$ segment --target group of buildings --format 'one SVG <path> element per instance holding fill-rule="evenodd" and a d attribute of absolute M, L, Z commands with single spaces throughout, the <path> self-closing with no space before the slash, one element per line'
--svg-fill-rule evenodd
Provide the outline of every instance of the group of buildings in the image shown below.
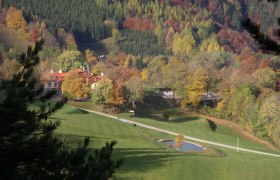
<path fill-rule="evenodd" d="M 62 72 L 62 70 L 55 72 L 53 70 L 48 73 L 47 73 L 43 79 L 44 85 L 44 92 L 54 90 L 56 91 L 58 95 L 60 95 L 64 92 L 61 91 L 61 87 L 62 83 L 67 75 L 68 75 L 68 72 Z M 92 90 L 96 86 L 97 82 L 101 80 L 103 78 L 103 74 L 102 72 L 100 76 L 96 76 L 89 72 L 82 69 L 77 69 L 73 70 L 76 71 L 77 77 L 80 78 L 84 79 L 84 82 L 88 84 Z"/>

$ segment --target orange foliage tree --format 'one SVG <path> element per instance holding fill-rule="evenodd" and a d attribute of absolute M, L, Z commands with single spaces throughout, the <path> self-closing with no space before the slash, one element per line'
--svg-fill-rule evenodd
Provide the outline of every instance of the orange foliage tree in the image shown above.
<path fill-rule="evenodd" d="M 19 30 L 18 29 L 25 31 L 27 26 L 27 24 L 22 14 L 22 10 L 18 10 L 13 7 L 10 7 L 7 12 L 6 15 L 6 24 L 8 28 Z"/>
<path fill-rule="evenodd" d="M 114 98 L 113 103 L 114 105 L 119 106 L 123 105 L 126 101 L 124 97 L 123 88 L 124 87 L 120 84 L 116 82 L 114 82 L 113 93 Z"/>
<path fill-rule="evenodd" d="M 141 18 L 135 18 L 129 17 L 131 18 L 127 18 L 124 22 L 124 27 L 129 29 L 142 30 L 154 30 L 156 26 L 154 23 L 148 20 Z"/>

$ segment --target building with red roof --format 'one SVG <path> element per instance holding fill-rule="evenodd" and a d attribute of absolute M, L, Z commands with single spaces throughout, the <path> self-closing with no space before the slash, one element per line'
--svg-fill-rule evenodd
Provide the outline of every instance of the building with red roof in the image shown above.
<path fill-rule="evenodd" d="M 69 73 L 62 72 L 61 70 L 58 72 L 54 72 L 52 71 L 47 74 L 44 79 L 44 91 L 48 91 L 55 90 L 60 94 L 61 94 L 61 86 L 63 81 L 67 75 Z M 92 74 L 88 72 L 81 69 L 76 69 L 73 71 L 76 71 L 78 76 L 79 77 L 83 78 L 85 83 L 87 83 L 93 90 L 96 85 L 96 83 L 102 79 L 103 77 L 103 73 L 102 76 L 95 76 Z"/>

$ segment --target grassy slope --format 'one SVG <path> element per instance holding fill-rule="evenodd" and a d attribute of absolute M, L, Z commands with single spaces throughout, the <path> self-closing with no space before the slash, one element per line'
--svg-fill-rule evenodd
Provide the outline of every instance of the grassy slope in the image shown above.
<path fill-rule="evenodd" d="M 16 45 L 21 48 L 21 50 L 25 51 L 28 45 L 32 44 L 31 43 L 27 41 L 19 39 L 16 34 L 16 33 L 10 30 L 5 26 L 2 24 L 0 24 L 0 43 L 2 43 L 7 51 L 8 50 L 11 48 L 14 48 L 15 46 Z"/>
<path fill-rule="evenodd" d="M 124 157 L 125 163 L 117 173 L 118 179 L 255 179 L 277 179 L 280 175 L 280 167 L 279 158 L 266 157 L 262 156 L 245 153 L 237 153 L 231 150 L 220 148 L 227 155 L 223 157 L 204 156 L 197 154 L 192 154 L 167 151 L 166 147 L 159 143 L 153 142 L 153 138 L 159 137 L 168 138 L 169 136 L 165 134 L 136 127 L 107 118 L 93 114 L 89 114 L 67 105 L 63 109 L 56 113 L 52 118 L 61 120 L 62 124 L 57 131 L 58 134 L 63 134 L 67 136 L 68 140 L 73 146 L 82 140 L 83 136 L 90 136 L 92 141 L 91 147 L 100 147 L 107 141 L 114 139 L 118 141 L 114 155 L 117 157 Z M 193 126 L 195 121 L 181 122 L 189 127 Z M 197 129 L 203 133 L 200 134 L 210 134 L 206 129 Z M 170 123 L 170 130 L 176 127 Z M 221 132 L 215 136 L 223 136 Z"/>

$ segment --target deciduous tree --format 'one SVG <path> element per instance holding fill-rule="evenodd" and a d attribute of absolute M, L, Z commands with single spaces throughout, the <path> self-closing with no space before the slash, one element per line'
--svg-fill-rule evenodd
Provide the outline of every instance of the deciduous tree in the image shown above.
<path fill-rule="evenodd" d="M 180 147 L 181 147 L 184 142 L 184 136 L 180 134 L 178 134 L 175 139 L 174 143 L 174 147 L 178 149 Z"/>
<path fill-rule="evenodd" d="M 70 51 L 66 50 L 60 55 L 58 57 L 54 64 L 56 67 L 64 71 L 65 72 L 67 72 L 73 69 L 79 68 L 83 65 L 84 61 L 84 60 L 80 51 Z"/>
<path fill-rule="evenodd" d="M 187 82 L 184 99 L 182 102 L 182 104 L 183 106 L 190 105 L 193 107 L 197 107 L 198 106 L 200 101 L 203 94 L 204 93 L 206 93 L 207 89 L 207 84 L 209 80 L 209 78 L 205 72 L 202 68 L 198 68 L 193 75 L 187 78 Z"/>
<path fill-rule="evenodd" d="M 274 95 L 264 100 L 260 108 L 259 117 L 259 123 L 258 128 L 260 134 L 261 132 L 261 136 L 271 137 L 276 126 L 280 121 L 280 101 L 279 95 Z"/>
<path fill-rule="evenodd" d="M 20 65 L 21 67 L 20 63 L 16 62 L 18 61 L 14 59 L 13 60 L 5 59 L 1 65 L 0 66 L 0 71 L 1 79 L 6 80 L 10 80 L 12 79 L 14 74 L 20 70 Z"/>
<path fill-rule="evenodd" d="M 253 78 L 255 78 L 255 81 L 258 86 L 262 88 L 268 88 L 275 89 L 276 82 L 277 80 L 277 76 L 276 72 L 272 69 L 267 67 L 268 68 L 264 68 L 256 70 L 253 74 Z"/>
<path fill-rule="evenodd" d="M 19 29 L 23 31 L 25 31 L 27 26 L 27 24 L 22 14 L 22 11 L 20 10 L 15 9 L 14 7 L 10 7 L 7 12 L 6 15 L 6 24 L 8 28 L 14 29 L 18 30 Z"/>
<path fill-rule="evenodd" d="M 131 102 L 134 110 L 137 110 L 136 102 L 141 102 L 143 100 L 144 96 L 143 84 L 140 78 L 136 76 L 133 76 L 127 81 L 125 85 L 128 90 L 129 94 L 127 96 L 128 101 Z"/>
<path fill-rule="evenodd" d="M 114 101 L 114 92 L 112 80 L 106 78 L 101 80 L 97 83 L 97 84 L 95 88 L 93 89 L 92 94 L 92 100 L 95 104 L 106 105 L 112 105 Z"/>
<path fill-rule="evenodd" d="M 86 80 L 81 77 L 80 77 L 78 72 L 74 70 L 73 70 L 69 72 L 68 73 L 63 82 L 61 88 L 63 93 L 66 97 L 73 98 L 85 98 L 89 97 L 90 89 L 89 85 L 87 84 Z"/>

